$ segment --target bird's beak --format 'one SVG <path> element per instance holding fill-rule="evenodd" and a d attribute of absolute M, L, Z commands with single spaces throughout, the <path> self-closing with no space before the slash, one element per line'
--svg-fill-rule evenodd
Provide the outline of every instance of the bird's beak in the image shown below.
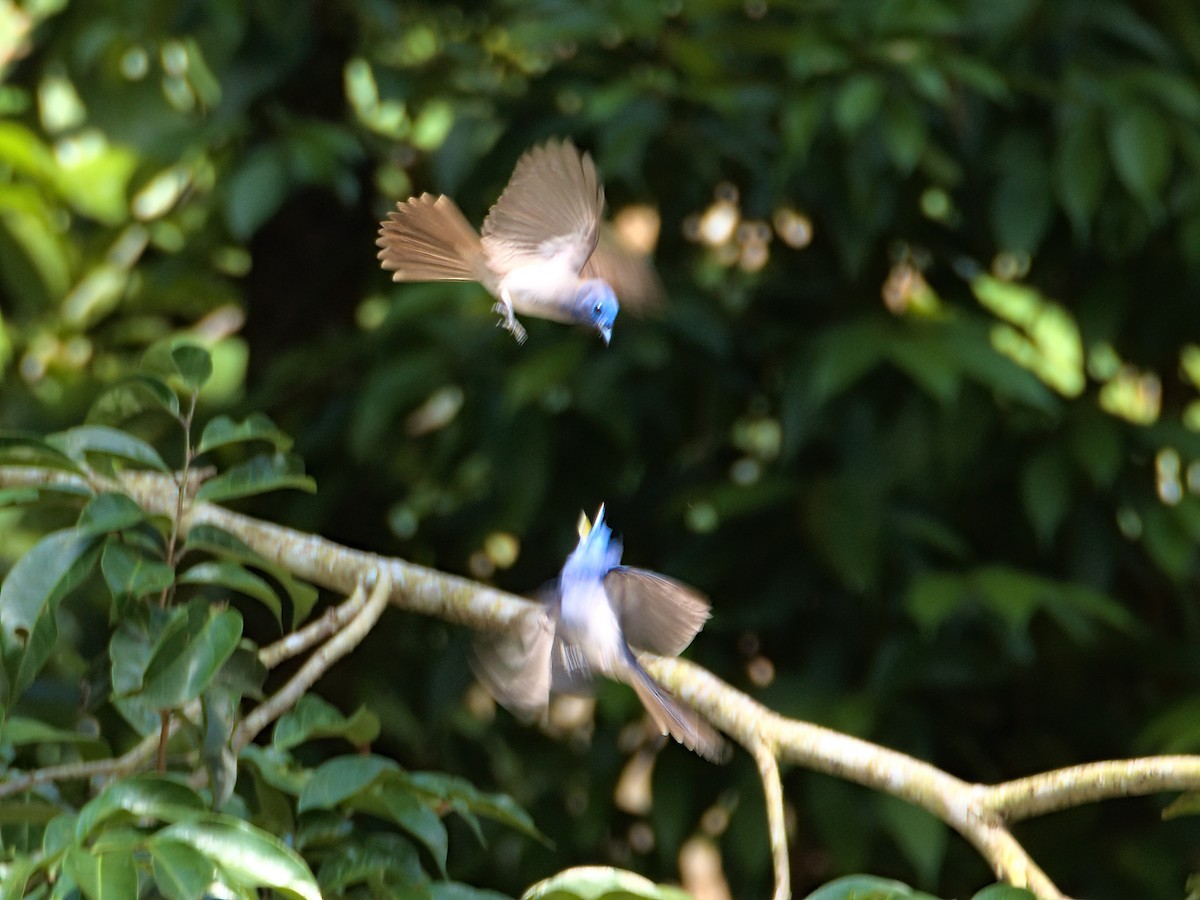
<path fill-rule="evenodd" d="M 612 331 L 611 327 L 605 327 L 600 329 L 599 333 L 606 346 L 610 344 Z"/>

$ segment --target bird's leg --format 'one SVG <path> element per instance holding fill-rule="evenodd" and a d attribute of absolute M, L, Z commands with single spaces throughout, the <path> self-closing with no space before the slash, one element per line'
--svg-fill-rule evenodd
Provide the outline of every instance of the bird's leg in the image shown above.
<path fill-rule="evenodd" d="M 527 337 L 526 331 L 516 319 L 510 294 L 507 289 L 502 289 L 500 293 L 500 301 L 493 306 L 493 311 L 501 316 L 501 321 L 497 323 L 498 327 L 502 326 L 512 334 L 519 344 L 523 344 Z"/>

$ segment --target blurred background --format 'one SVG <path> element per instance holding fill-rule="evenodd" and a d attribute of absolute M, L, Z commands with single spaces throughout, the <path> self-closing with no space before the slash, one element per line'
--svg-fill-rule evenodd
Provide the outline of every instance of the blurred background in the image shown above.
<path fill-rule="evenodd" d="M 715 615 L 688 655 L 771 708 L 909 752 L 967 780 L 996 781 L 1090 760 L 1200 749 L 1200 8 L 1188 0 L 909 0 L 896 2 L 659 0 L 493 2 L 0 0 L 0 426 L 43 433 L 81 422 L 99 389 L 135 369 L 143 350 L 163 337 L 188 334 L 213 350 L 217 374 L 201 396 L 200 418 L 263 411 L 293 435 L 319 492 L 269 495 L 237 508 L 359 548 L 391 554 L 524 594 L 553 577 L 574 543 L 577 515 L 604 502 L 630 562 L 691 582 L 711 597 Z M 591 705 L 559 708 L 547 734 L 495 709 L 470 676 L 468 632 L 392 611 L 363 645 L 320 684 L 320 693 L 347 712 L 365 701 L 384 721 L 376 752 L 513 794 L 556 845 L 498 831 L 487 847 L 452 831 L 450 871 L 459 880 L 512 893 L 571 863 L 615 863 L 666 881 L 715 854 L 733 897 L 768 896 L 772 884 L 761 789 L 752 760 L 715 768 L 672 744 L 651 756 L 633 692 L 606 685 Z M 496 326 L 490 298 L 476 285 L 393 285 L 375 260 L 376 225 L 397 200 L 422 191 L 449 193 L 478 225 L 526 148 L 551 136 L 571 137 L 600 167 L 619 239 L 652 257 L 668 299 L 658 315 L 620 315 L 610 349 L 590 333 L 530 319 L 524 347 Z M 930 817 L 904 804 L 821 775 L 785 772 L 797 895 L 849 871 L 891 876 L 944 895 L 967 895 L 992 878 L 973 850 Z M 1016 834 L 1066 893 L 1097 898 L 1178 897 L 1200 861 L 1197 821 L 1160 818 L 1168 796 L 1092 805 L 1021 825 Z M 28 522 L 5 511 L 0 527 L 5 567 L 29 544 Z"/>

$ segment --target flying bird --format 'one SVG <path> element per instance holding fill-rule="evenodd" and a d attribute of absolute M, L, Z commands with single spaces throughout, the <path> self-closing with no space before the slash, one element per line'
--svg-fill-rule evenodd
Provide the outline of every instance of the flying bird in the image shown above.
<path fill-rule="evenodd" d="M 516 314 L 590 326 L 608 344 L 620 305 L 605 268 L 617 276 L 633 271 L 636 262 L 630 254 L 597 253 L 605 193 L 590 154 L 580 152 L 570 140 L 552 140 L 528 151 L 519 158 L 510 181 L 485 219 L 478 235 L 451 198 L 424 193 L 401 203 L 382 221 L 377 242 L 382 268 L 393 272 L 392 281 L 477 281 L 498 300 L 494 307 L 502 325 L 522 344 L 527 335 Z"/>
<path fill-rule="evenodd" d="M 580 693 L 599 675 L 631 684 L 658 729 L 709 760 L 720 762 L 728 758 L 727 742 L 698 713 L 675 698 L 645 671 L 633 648 L 668 656 L 679 655 L 690 643 L 710 616 L 709 603 L 692 589 L 663 575 L 619 564 L 623 548 L 605 523 L 603 506 L 592 525 L 581 519 L 579 543 L 567 560 L 538 614 L 526 620 L 522 632 L 479 641 L 476 648 L 476 673 L 498 701 L 517 714 L 530 718 L 545 709 L 551 693 Z"/>

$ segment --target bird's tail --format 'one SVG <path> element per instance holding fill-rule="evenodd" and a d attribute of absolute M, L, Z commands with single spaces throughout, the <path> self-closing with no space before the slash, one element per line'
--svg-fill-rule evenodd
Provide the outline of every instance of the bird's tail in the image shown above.
<path fill-rule="evenodd" d="M 381 224 L 376 244 L 381 248 L 377 255 L 384 269 L 393 271 L 393 281 L 480 281 L 486 284 L 490 277 L 484 258 L 480 238 L 452 200 L 444 195 L 437 197 L 426 193 L 401 203 Z"/>
<path fill-rule="evenodd" d="M 632 671 L 630 681 L 643 705 L 663 734 L 669 734 L 677 741 L 710 761 L 720 763 L 728 761 L 730 753 L 728 745 L 718 732 L 694 710 L 681 703 L 651 678 L 630 650 L 627 658 Z"/>

